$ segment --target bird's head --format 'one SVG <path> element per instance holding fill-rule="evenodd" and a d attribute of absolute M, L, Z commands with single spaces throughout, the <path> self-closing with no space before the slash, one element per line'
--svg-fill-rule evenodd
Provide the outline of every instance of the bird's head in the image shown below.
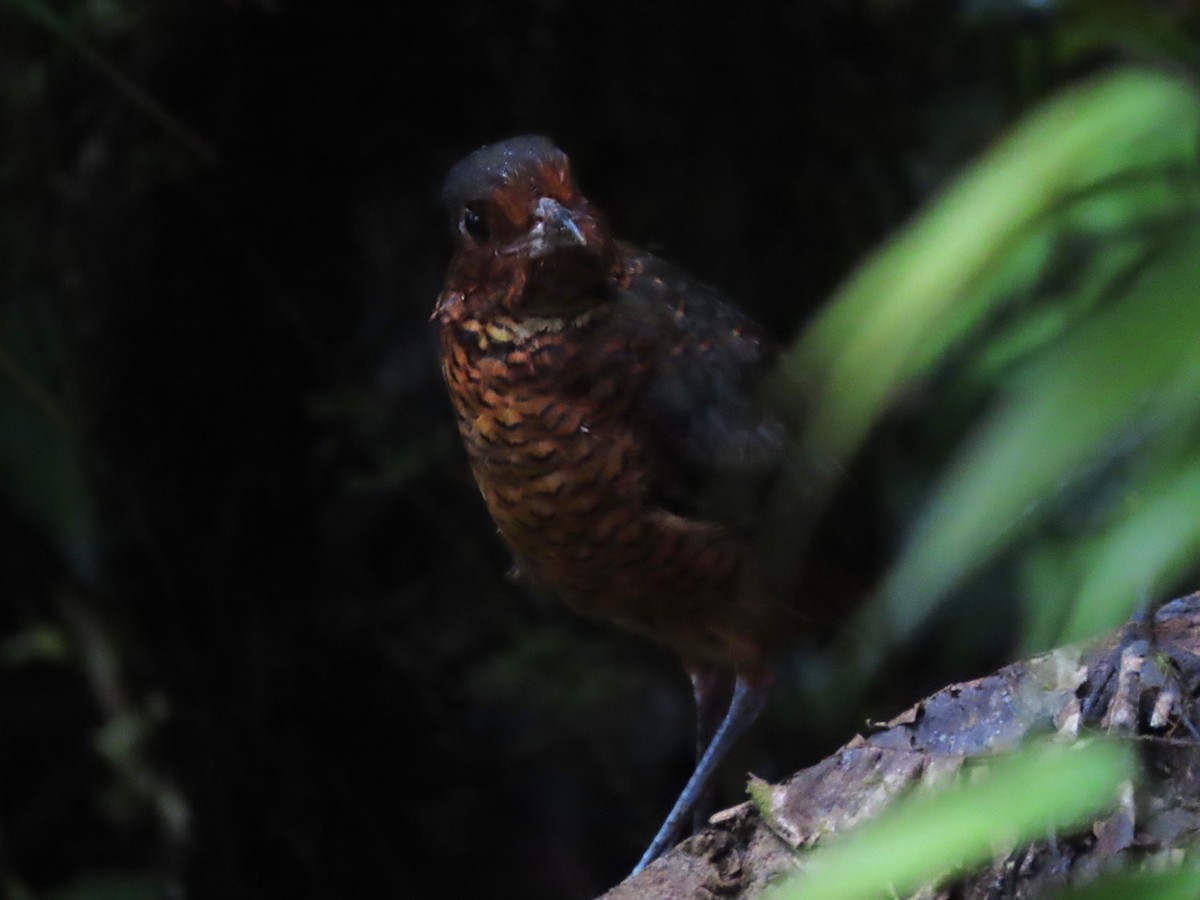
<path fill-rule="evenodd" d="M 449 173 L 442 193 L 457 243 L 446 287 L 461 294 L 466 303 L 488 306 L 473 312 L 502 312 L 517 318 L 578 313 L 602 299 L 604 283 L 611 278 L 617 263 L 617 250 L 605 220 L 574 185 L 566 155 L 543 136 L 522 136 L 483 147 L 459 162 Z"/>

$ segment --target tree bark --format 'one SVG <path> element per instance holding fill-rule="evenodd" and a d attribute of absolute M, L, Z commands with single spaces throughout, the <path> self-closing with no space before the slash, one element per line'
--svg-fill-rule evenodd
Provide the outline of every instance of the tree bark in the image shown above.
<path fill-rule="evenodd" d="M 918 785 L 945 782 L 974 757 L 1012 750 L 1028 739 L 1053 734 L 1068 742 L 1099 730 L 1138 743 L 1144 774 L 1136 789 L 1116 798 L 1105 816 L 1084 829 L 1002 853 L 990 865 L 948 882 L 927 885 L 915 894 L 924 900 L 1046 897 L 1068 885 L 1086 884 L 1103 872 L 1155 858 L 1177 859 L 1200 831 L 1200 745 L 1196 732 L 1194 698 L 1200 691 L 1200 595 L 1199 591 L 1163 606 L 1148 622 L 1131 623 L 1086 646 L 1067 646 L 1005 667 L 987 677 L 945 687 L 867 735 L 859 735 L 828 758 L 776 785 L 753 784 L 756 799 L 713 815 L 707 828 L 604 895 L 604 900 L 641 900 L 707 897 L 745 898 L 803 867 L 807 850 L 825 838 L 876 816 Z"/>

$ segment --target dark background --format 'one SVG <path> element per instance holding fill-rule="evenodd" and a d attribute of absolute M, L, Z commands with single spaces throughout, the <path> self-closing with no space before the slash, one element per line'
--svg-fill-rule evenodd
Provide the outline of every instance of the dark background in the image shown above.
<path fill-rule="evenodd" d="M 1166 36 L 1157 44 L 1103 16 L 1070 4 L 849 2 L 729 5 L 520 3 L 66 2 L 0 2 L 1 427 L 0 536 L 0 882 L 12 897 L 492 896 L 587 897 L 618 881 L 637 857 L 690 769 L 690 694 L 671 656 L 503 580 L 509 562 L 470 480 L 439 379 L 428 318 L 449 253 L 449 234 L 437 196 L 446 168 L 475 146 L 522 132 L 548 133 L 571 155 L 580 183 L 620 231 L 726 290 L 786 342 L 869 250 L 1039 97 L 1081 75 L 1129 58 L 1159 62 L 1194 23 L 1184 4 L 1141 4 Z M 845 709 L 815 681 L 783 687 L 772 716 L 727 766 L 724 800 L 737 802 L 746 770 L 779 777 L 848 739 L 869 714 L 888 716 L 945 678 L 983 673 L 1009 652 L 1002 610 L 944 618 L 858 705 Z M 906 516 L 900 498 L 938 466 L 935 437 L 888 422 L 853 467 L 842 511 L 861 528 L 860 575 L 885 566 Z M 902 413 L 920 419 L 922 397 L 912 396 Z"/>

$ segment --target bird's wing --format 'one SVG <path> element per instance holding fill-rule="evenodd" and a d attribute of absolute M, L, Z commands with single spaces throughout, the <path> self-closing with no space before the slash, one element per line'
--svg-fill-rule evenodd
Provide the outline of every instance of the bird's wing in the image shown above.
<path fill-rule="evenodd" d="M 665 507 L 682 515 L 716 522 L 736 533 L 747 533 L 759 524 L 765 495 L 776 481 L 788 451 L 788 439 L 781 422 L 771 414 L 761 393 L 762 382 L 777 355 L 775 345 L 754 321 L 726 301 L 718 291 L 700 284 L 680 270 L 651 255 L 632 255 L 634 273 L 616 300 L 624 306 L 622 320 L 656 330 L 656 339 L 642 343 L 653 353 L 647 387 L 637 401 L 637 412 L 658 464 L 654 487 Z"/>

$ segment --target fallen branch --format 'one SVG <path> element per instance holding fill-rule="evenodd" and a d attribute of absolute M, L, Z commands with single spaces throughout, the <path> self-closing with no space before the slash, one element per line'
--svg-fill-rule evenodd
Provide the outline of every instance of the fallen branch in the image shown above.
<path fill-rule="evenodd" d="M 925 886 L 920 898 L 1028 898 L 1048 896 L 1067 885 L 1088 883 L 1101 872 L 1155 858 L 1177 860 L 1200 832 L 1200 744 L 1196 732 L 1193 699 L 1200 690 L 1200 592 L 1166 604 L 1145 626 L 1132 623 L 1087 646 L 1069 646 L 1008 666 L 984 678 L 943 688 L 871 733 L 857 736 L 832 756 L 777 785 L 751 780 L 752 800 L 714 815 L 708 828 L 603 896 L 607 900 L 719 896 L 723 898 L 749 897 L 804 867 L 806 856 L 819 842 L 880 814 L 916 786 L 946 783 L 970 760 L 1015 749 L 1029 739 L 1051 735 L 1070 742 L 1098 730 L 1138 744 L 1145 777 L 1115 800 L 1112 809 L 1088 829 L 1001 852 L 992 864 L 946 883 Z"/>

